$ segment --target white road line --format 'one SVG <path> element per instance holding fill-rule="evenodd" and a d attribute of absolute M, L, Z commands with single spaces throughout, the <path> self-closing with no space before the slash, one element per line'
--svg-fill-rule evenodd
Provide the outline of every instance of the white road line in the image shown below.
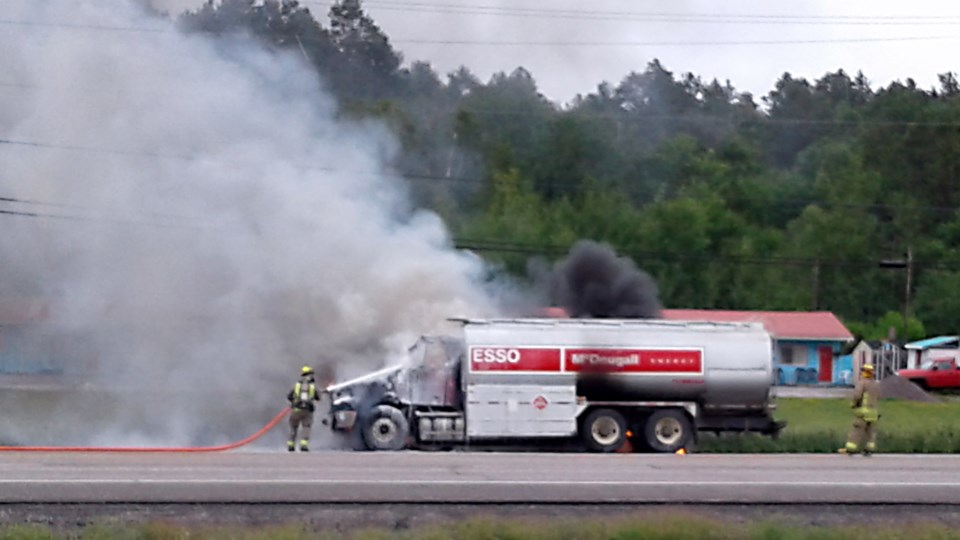
<path fill-rule="evenodd" d="M 854 482 L 834 481 L 807 481 L 793 482 L 771 481 L 579 481 L 469 480 L 368 480 L 294 479 L 285 480 L 267 479 L 114 479 L 6 479 L 0 479 L 0 486 L 9 485 L 39 484 L 44 485 L 84 485 L 88 484 L 99 485 L 109 484 L 118 485 L 173 484 L 196 485 L 287 485 L 291 484 L 306 485 L 395 486 L 600 486 L 649 487 L 703 487 L 707 486 L 730 487 L 758 487 L 777 486 L 786 488 L 795 487 L 853 487 L 862 488 L 869 487 L 900 488 L 943 487 L 960 488 L 960 482 L 895 482 L 861 481 Z"/>

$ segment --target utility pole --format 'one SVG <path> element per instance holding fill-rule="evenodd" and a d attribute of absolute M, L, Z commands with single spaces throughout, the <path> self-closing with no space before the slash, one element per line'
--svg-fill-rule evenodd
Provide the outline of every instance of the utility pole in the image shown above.
<path fill-rule="evenodd" d="M 910 313 L 911 289 L 912 283 L 912 249 L 908 245 L 906 260 L 906 281 L 904 295 L 904 311 L 903 315 L 904 319 L 904 335 L 905 337 Z"/>
<path fill-rule="evenodd" d="M 905 269 L 905 276 L 904 299 L 903 306 L 903 322 L 904 326 L 902 339 L 906 339 L 907 324 L 910 314 L 910 309 L 913 267 L 912 269 L 912 248 L 908 246 L 905 259 L 895 260 L 882 260 L 878 263 L 880 268 L 884 268 Z"/>
<path fill-rule="evenodd" d="M 821 264 L 819 255 L 814 262 L 813 273 L 812 305 L 812 309 L 817 312 L 820 308 L 820 270 Z"/>

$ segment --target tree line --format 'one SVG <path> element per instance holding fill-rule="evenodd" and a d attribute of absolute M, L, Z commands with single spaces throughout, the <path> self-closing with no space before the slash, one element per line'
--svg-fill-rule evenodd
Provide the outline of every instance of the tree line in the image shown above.
<path fill-rule="evenodd" d="M 766 310 L 831 310 L 859 335 L 879 339 L 894 325 L 902 338 L 955 332 L 960 309 L 960 84 L 953 72 L 941 74 L 939 88 L 922 89 L 910 78 L 874 90 L 863 73 L 832 72 L 812 82 L 784 73 L 765 97 L 739 91 L 730 83 L 675 73 L 655 59 L 615 84 L 606 83 L 562 106 L 539 93 L 534 75 L 521 67 L 481 80 L 464 67 L 441 77 L 428 63 L 414 61 L 405 66 L 402 55 L 357 0 L 337 0 L 326 14 L 317 16 L 296 1 L 210 0 L 202 7 L 177 18 L 184 30 L 222 36 L 244 32 L 270 49 L 302 55 L 337 99 L 343 118 L 383 120 L 395 133 L 403 148 L 392 165 L 409 180 L 416 205 L 434 210 L 446 220 L 460 247 L 475 249 L 513 273 L 524 275 L 530 256 L 560 257 L 579 238 L 607 242 L 657 279 L 662 300 L 667 307 Z"/>

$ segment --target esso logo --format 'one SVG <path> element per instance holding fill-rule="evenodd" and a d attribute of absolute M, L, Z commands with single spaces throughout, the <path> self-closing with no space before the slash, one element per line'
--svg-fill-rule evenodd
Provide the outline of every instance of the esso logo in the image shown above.
<path fill-rule="evenodd" d="M 474 348 L 471 352 L 471 361 L 475 363 L 486 364 L 519 364 L 521 357 L 521 352 L 517 349 L 495 348 Z"/>

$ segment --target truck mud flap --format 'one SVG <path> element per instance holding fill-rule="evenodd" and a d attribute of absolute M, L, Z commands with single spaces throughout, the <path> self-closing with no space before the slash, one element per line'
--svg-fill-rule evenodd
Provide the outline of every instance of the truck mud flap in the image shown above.
<path fill-rule="evenodd" d="M 769 426 L 764 430 L 761 431 L 762 434 L 769 436 L 774 440 L 778 439 L 781 431 L 786 427 L 787 423 L 786 421 L 771 421 Z"/>

